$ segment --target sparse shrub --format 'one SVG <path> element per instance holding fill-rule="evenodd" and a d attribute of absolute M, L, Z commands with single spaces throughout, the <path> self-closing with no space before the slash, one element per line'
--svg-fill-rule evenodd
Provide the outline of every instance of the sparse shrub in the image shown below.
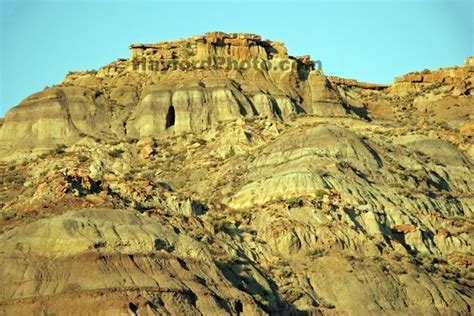
<path fill-rule="evenodd" d="M 345 255 L 345 258 L 350 261 L 356 261 L 357 258 L 353 255 L 352 254 L 349 254 Z"/>
<path fill-rule="evenodd" d="M 418 253 L 416 257 L 416 259 L 419 265 L 423 266 L 424 269 L 429 272 L 434 272 L 436 271 L 436 267 L 434 265 L 433 259 L 430 255 L 426 254 Z"/>
<path fill-rule="evenodd" d="M 139 139 L 135 138 L 128 138 L 127 141 L 129 144 L 134 144 L 138 143 Z"/>
<path fill-rule="evenodd" d="M 188 236 L 195 240 L 200 241 L 201 241 L 204 236 L 203 232 L 202 232 L 198 230 L 192 230 L 187 233 Z"/>
<path fill-rule="evenodd" d="M 448 123 L 444 122 L 440 122 L 438 126 L 438 130 L 442 129 L 448 131 L 450 131 L 452 129 Z"/>
<path fill-rule="evenodd" d="M 23 193 L 22 196 L 25 198 L 32 198 L 34 196 L 35 192 L 35 188 L 31 187 L 27 188 Z"/>
<path fill-rule="evenodd" d="M 304 205 L 304 201 L 302 199 L 298 198 L 291 198 L 287 200 L 286 203 L 289 209 L 294 208 L 302 207 Z"/>
<path fill-rule="evenodd" d="M 83 163 L 87 161 L 88 161 L 89 158 L 86 156 L 79 156 L 78 158 L 79 162 Z"/>
<path fill-rule="evenodd" d="M 124 177 L 124 180 L 128 181 L 132 181 L 134 180 L 134 176 L 133 173 L 129 172 L 128 172 L 126 173 L 125 173 L 123 177 Z"/>
<path fill-rule="evenodd" d="M 459 268 L 454 266 L 451 266 L 446 268 L 443 274 L 444 277 L 448 279 L 452 279 L 456 280 L 460 278 L 460 270 Z"/>
<path fill-rule="evenodd" d="M 393 260 L 400 262 L 402 260 L 403 256 L 401 253 L 397 252 L 393 252 L 391 255 Z"/>
<path fill-rule="evenodd" d="M 129 174 L 133 175 L 138 173 L 141 172 L 142 169 L 138 167 L 130 169 Z"/>
<path fill-rule="evenodd" d="M 308 256 L 315 257 L 321 257 L 325 255 L 326 253 L 326 251 L 325 250 L 321 248 L 315 248 L 317 247 L 313 248 L 312 248 L 306 251 L 306 255 Z"/>
<path fill-rule="evenodd" d="M 150 170 L 143 172 L 140 176 L 143 178 L 153 182 L 155 177 L 155 175 L 154 171 Z"/>
<path fill-rule="evenodd" d="M 67 148 L 67 146 L 63 144 L 57 144 L 54 150 L 56 154 L 62 154 L 64 153 L 66 148 Z"/>
<path fill-rule="evenodd" d="M 10 174 L 10 175 L 5 176 L 4 181 L 6 184 L 10 184 L 14 183 L 15 179 L 15 176 Z"/>
<path fill-rule="evenodd" d="M 230 229 L 230 223 L 226 221 L 227 220 L 223 218 L 217 219 L 219 218 L 211 218 L 209 222 L 212 225 L 215 232 L 216 233 L 221 232 L 225 232 Z"/>
<path fill-rule="evenodd" d="M 390 271 L 398 275 L 408 274 L 407 273 L 407 269 L 403 266 L 397 263 L 392 263 L 394 264 L 390 264 L 389 268 L 389 272 Z"/>
<path fill-rule="evenodd" d="M 8 174 L 4 179 L 4 183 L 9 185 L 13 185 L 15 184 L 19 185 L 23 184 L 26 180 L 26 179 L 24 176 L 16 174 Z"/>
<path fill-rule="evenodd" d="M 16 211 L 12 210 L 6 210 L 2 212 L 1 216 L 3 221 L 8 221 L 17 218 L 19 215 Z"/>
<path fill-rule="evenodd" d="M 115 158 L 121 157 L 121 156 L 124 152 L 123 150 L 118 148 L 113 148 L 115 149 L 110 150 L 108 154 L 112 157 Z"/>
<path fill-rule="evenodd" d="M 324 189 L 318 189 L 315 193 L 315 197 L 319 199 L 323 198 L 323 196 L 328 195 L 329 195 L 329 194 L 328 190 Z"/>
<path fill-rule="evenodd" d="M 46 159 L 50 153 L 46 152 L 43 153 L 38 156 L 38 159 Z"/>

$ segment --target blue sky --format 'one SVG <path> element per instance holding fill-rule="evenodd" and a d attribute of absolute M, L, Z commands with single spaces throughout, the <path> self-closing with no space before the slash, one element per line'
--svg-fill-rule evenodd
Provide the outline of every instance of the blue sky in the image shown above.
<path fill-rule="evenodd" d="M 312 58 L 322 60 L 324 73 L 366 81 L 380 83 L 390 83 L 395 76 L 411 71 L 427 68 L 433 69 L 462 63 L 467 56 L 474 55 L 473 21 L 474 1 L 438 0 L 391 1 L 387 0 L 369 1 L 252 1 L 186 2 L 87 0 L 68 1 L 64 0 L 0 0 L 0 38 L 1 42 L 0 61 L 0 116 L 30 94 L 61 81 L 69 70 L 95 69 L 120 57 L 128 57 L 128 44 L 140 42 L 157 42 L 201 34 L 209 31 L 242 32 L 256 33 L 265 38 L 285 42 L 291 55 L 311 54 Z"/>

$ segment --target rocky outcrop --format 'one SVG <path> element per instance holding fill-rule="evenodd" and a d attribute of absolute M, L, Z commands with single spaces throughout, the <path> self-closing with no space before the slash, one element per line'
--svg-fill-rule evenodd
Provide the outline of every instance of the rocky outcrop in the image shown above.
<path fill-rule="evenodd" d="M 357 88 L 373 90 L 381 90 L 385 89 L 389 86 L 388 85 L 378 84 L 369 83 L 365 82 L 360 82 L 354 79 L 348 79 L 335 76 L 328 76 L 328 80 L 329 80 L 335 84 L 350 88 Z"/>
<path fill-rule="evenodd" d="M 6 115 L 4 127 L 0 131 L 0 146 L 5 149 L 14 148 L 53 147 L 58 144 L 71 144 L 85 135 L 119 139 L 149 137 L 162 138 L 177 134 L 191 132 L 198 133 L 220 122 L 257 116 L 272 118 L 276 120 L 288 120 L 291 115 L 305 113 L 323 116 L 347 116 L 348 112 L 344 107 L 345 102 L 335 87 L 319 72 L 313 71 L 314 65 L 309 56 L 289 57 L 283 43 L 262 40 L 259 36 L 250 34 L 230 34 L 216 32 L 177 41 L 154 44 L 134 44 L 130 46 L 131 54 L 130 59 L 121 59 L 96 71 L 69 73 L 63 83 L 35 94 L 25 100 Z"/>
<path fill-rule="evenodd" d="M 397 94 L 401 96 L 426 92 L 436 93 L 437 89 L 441 95 L 446 94 L 452 95 L 456 97 L 463 96 L 473 96 L 473 83 L 472 79 L 474 71 L 474 67 L 468 64 L 466 64 L 461 67 L 456 67 L 440 69 L 435 71 L 425 70 L 421 72 L 410 73 L 400 77 L 395 78 L 395 82 L 390 88 L 390 94 Z"/>
<path fill-rule="evenodd" d="M 204 35 L 176 41 L 153 44 L 134 44 L 130 45 L 131 54 L 130 60 L 134 62 L 131 69 L 146 72 L 160 70 L 167 70 L 174 67 L 190 70 L 210 67 L 221 68 L 229 68 L 252 67 L 248 63 L 253 62 L 255 66 L 266 70 L 273 65 L 271 61 L 286 60 L 289 58 L 287 51 L 283 43 L 262 40 L 260 36 L 252 34 L 215 32 L 211 32 Z M 308 59 L 302 59 L 292 58 L 293 61 L 303 67 L 309 66 L 309 71 L 312 65 Z"/>
<path fill-rule="evenodd" d="M 421 72 L 414 72 L 395 78 L 394 83 L 388 86 L 383 86 L 361 83 L 354 80 L 328 77 L 339 88 L 339 92 L 344 99 L 348 108 L 362 117 L 369 119 L 391 119 L 420 121 L 426 124 L 446 124 L 453 128 L 460 128 L 470 120 L 470 115 L 473 111 L 473 97 L 472 93 L 474 69 L 468 58 L 463 66 L 444 68 L 433 71 L 426 69 Z"/>

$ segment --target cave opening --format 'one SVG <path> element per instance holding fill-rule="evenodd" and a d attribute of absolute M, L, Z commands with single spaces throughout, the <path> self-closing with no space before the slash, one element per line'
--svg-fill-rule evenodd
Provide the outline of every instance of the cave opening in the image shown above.
<path fill-rule="evenodd" d="M 241 301 L 239 300 L 238 299 L 235 303 L 235 309 L 238 315 L 241 315 L 239 314 L 243 313 L 243 305 Z"/>
<path fill-rule="evenodd" d="M 168 110 L 168 112 L 166 116 L 166 129 L 167 129 L 175 125 L 175 110 L 173 106 L 170 106 Z"/>

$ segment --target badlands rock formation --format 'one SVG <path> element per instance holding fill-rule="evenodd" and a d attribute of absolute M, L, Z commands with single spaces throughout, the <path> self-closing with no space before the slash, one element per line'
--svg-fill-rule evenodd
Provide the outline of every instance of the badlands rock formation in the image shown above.
<path fill-rule="evenodd" d="M 131 59 L 121 59 L 96 71 L 70 73 L 62 83 L 26 98 L 21 104 L 10 111 L 5 118 L 5 126 L 0 135 L 0 146 L 5 148 L 46 146 L 57 143 L 72 144 L 84 135 L 105 138 L 123 139 L 150 136 L 161 138 L 171 135 L 189 132 L 199 133 L 223 121 L 260 116 L 271 118 L 284 119 L 293 114 L 303 113 L 344 116 L 348 114 L 344 103 L 334 86 L 322 74 L 312 71 L 314 64 L 305 56 L 298 58 L 288 56 L 283 43 L 264 41 L 257 35 L 243 34 L 228 34 L 217 32 L 174 42 L 149 45 L 143 44 L 131 44 Z"/>
<path fill-rule="evenodd" d="M 472 314 L 474 177 L 473 64 L 471 57 L 462 66 L 411 73 L 397 78 L 392 85 L 380 85 L 324 75 L 307 56 L 291 57 L 282 43 L 264 40 L 259 35 L 216 32 L 181 40 L 155 44 L 132 44 L 129 59 L 120 59 L 95 71 L 70 72 L 62 83 L 27 97 L 0 122 L 0 313 L 8 315 L 38 314 L 233 315 L 405 315 L 467 315 Z"/>

